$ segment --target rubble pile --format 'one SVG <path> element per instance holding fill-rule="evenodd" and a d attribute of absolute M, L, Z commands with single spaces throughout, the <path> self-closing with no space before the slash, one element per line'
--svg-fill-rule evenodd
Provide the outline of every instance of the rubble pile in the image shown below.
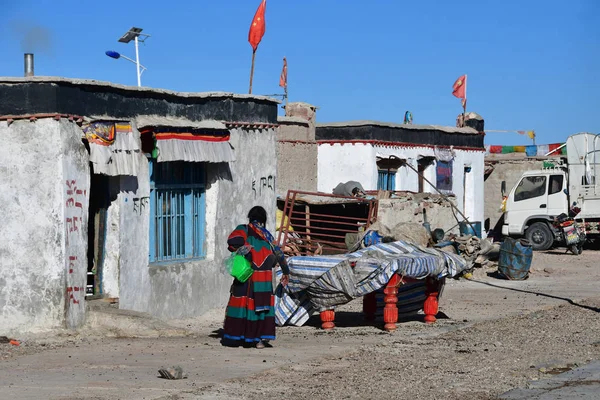
<path fill-rule="evenodd" d="M 441 247 L 442 250 L 454 253 L 457 253 L 468 262 L 471 268 L 476 267 L 494 267 L 499 255 L 500 247 L 499 243 L 493 243 L 487 239 L 481 239 L 476 236 L 470 235 L 463 236 L 449 235 L 449 242 L 442 243 L 443 246 L 435 245 Z"/>

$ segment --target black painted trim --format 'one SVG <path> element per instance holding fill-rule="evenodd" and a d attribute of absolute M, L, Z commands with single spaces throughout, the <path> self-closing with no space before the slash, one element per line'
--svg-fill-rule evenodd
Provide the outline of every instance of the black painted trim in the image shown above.
<path fill-rule="evenodd" d="M 340 140 L 361 140 L 404 143 L 426 145 L 455 146 L 479 148 L 484 149 L 484 134 L 451 133 L 434 129 L 408 129 L 400 127 L 394 127 L 371 125 L 364 125 L 362 126 L 351 126 L 333 127 L 325 126 L 316 128 L 316 140 L 319 141 L 329 140 L 333 141 Z"/>
<path fill-rule="evenodd" d="M 54 113 L 84 116 L 106 116 L 114 118 L 133 118 L 139 115 L 153 115 L 184 118 L 194 121 L 211 120 L 230 122 L 241 122 L 277 124 L 277 103 L 266 99 L 248 98 L 239 98 L 229 95 L 205 97 L 185 97 L 174 94 L 155 91 L 140 91 L 108 86 L 77 84 L 66 82 L 18 82 L 0 84 L 0 116 L 48 113 Z"/>

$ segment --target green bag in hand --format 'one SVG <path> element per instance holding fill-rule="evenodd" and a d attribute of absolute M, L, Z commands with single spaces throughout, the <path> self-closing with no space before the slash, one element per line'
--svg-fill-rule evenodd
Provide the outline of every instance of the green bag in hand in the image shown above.
<path fill-rule="evenodd" d="M 248 280 L 252 274 L 253 270 L 249 261 L 242 255 L 238 254 L 234 254 L 227 260 L 227 264 L 228 270 L 231 276 L 232 276 L 242 283 Z"/>

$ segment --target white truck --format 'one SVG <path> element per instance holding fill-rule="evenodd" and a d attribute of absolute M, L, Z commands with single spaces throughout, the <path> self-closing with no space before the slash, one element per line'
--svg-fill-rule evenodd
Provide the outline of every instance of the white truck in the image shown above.
<path fill-rule="evenodd" d="M 510 191 L 504 202 L 504 223 L 502 227 L 502 236 L 523 237 L 529 240 L 534 250 L 547 250 L 557 242 L 563 241 L 562 232 L 553 225 L 554 218 L 562 213 L 569 215 L 570 209 L 575 206 L 581 210 L 574 218 L 584 225 L 588 239 L 594 240 L 594 236 L 600 235 L 600 182 L 596 179 L 600 177 L 600 134 L 580 133 L 569 137 L 566 142 L 567 156 L 553 167 L 525 172 Z M 502 192 L 505 197 L 505 182 L 502 182 Z"/>

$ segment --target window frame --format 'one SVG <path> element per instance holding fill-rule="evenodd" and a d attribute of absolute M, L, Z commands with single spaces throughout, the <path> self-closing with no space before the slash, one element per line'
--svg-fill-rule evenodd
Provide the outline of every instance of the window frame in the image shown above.
<path fill-rule="evenodd" d="M 556 174 L 554 175 L 550 175 L 548 186 L 548 195 L 553 195 L 559 193 L 563 191 L 564 181 L 565 176 L 560 174 Z M 559 178 L 560 186 L 561 187 L 557 190 L 555 191 L 551 191 L 553 190 L 552 186 L 553 182 L 556 178 Z"/>
<path fill-rule="evenodd" d="M 198 163 L 181 161 L 163 162 L 159 163 L 154 159 L 149 159 L 150 202 L 149 245 L 149 263 L 163 263 L 187 261 L 206 258 L 206 163 Z M 168 214 L 157 214 L 159 200 L 163 204 L 168 204 Z M 180 178 L 179 181 L 163 176 L 157 176 L 159 168 L 163 168 L 162 174 L 171 172 L 171 178 Z M 159 230 L 157 226 L 162 218 L 170 227 Z M 170 231 L 166 244 L 160 245 L 157 240 L 162 241 L 166 230 Z M 178 223 L 173 220 L 182 218 Z M 157 182 L 158 178 L 163 182 Z"/>
<path fill-rule="evenodd" d="M 440 160 L 436 160 L 435 166 L 436 176 L 436 189 L 445 194 L 450 194 L 454 193 L 454 160 L 446 161 Z M 439 170 L 441 168 L 448 168 L 450 172 L 449 179 L 449 188 L 441 187 L 439 177 L 440 179 Z"/>

